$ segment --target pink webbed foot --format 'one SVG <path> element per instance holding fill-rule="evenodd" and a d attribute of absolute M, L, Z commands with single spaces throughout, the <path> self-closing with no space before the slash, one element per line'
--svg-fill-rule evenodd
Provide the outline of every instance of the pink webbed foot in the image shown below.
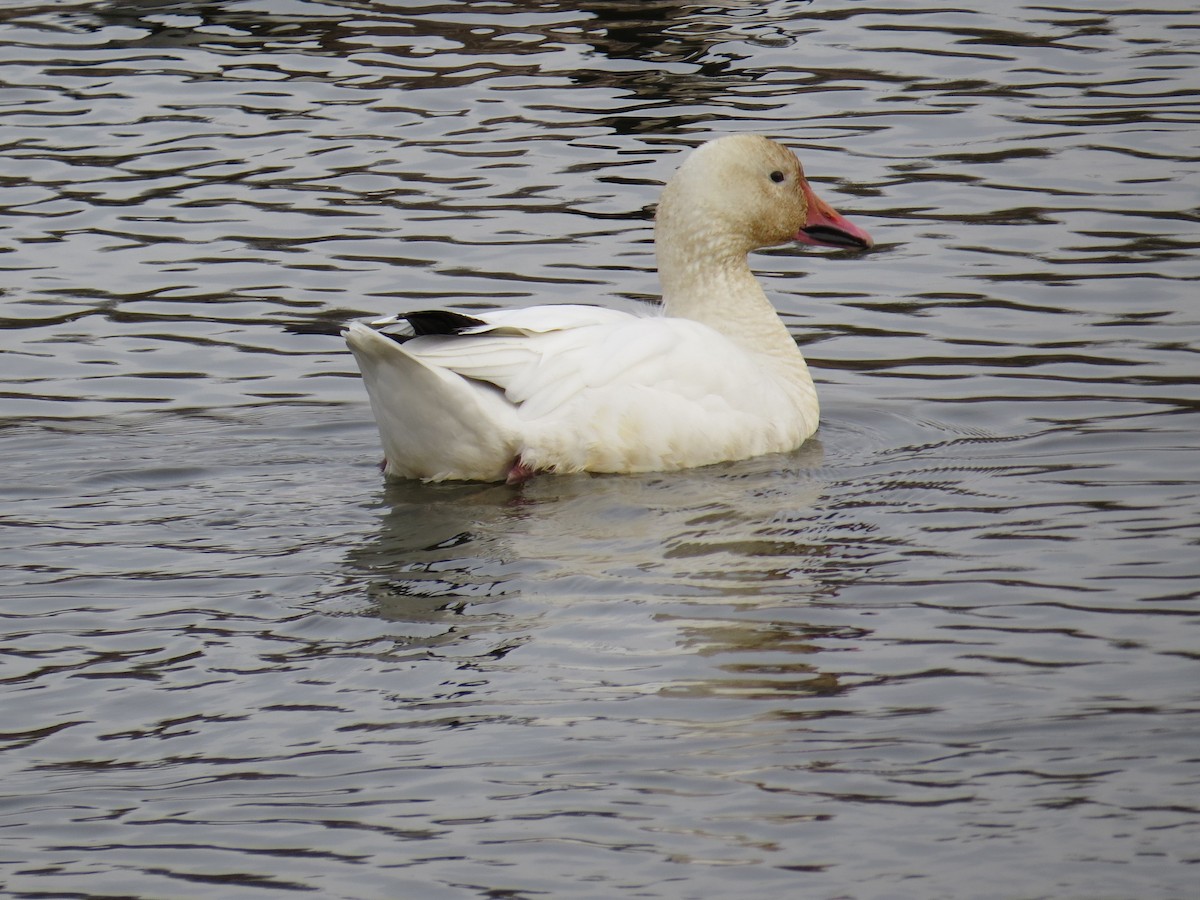
<path fill-rule="evenodd" d="M 520 485 L 532 478 L 534 475 L 538 474 L 537 470 L 525 464 L 520 457 L 517 457 L 508 471 L 506 478 L 506 484 L 513 485 Z"/>

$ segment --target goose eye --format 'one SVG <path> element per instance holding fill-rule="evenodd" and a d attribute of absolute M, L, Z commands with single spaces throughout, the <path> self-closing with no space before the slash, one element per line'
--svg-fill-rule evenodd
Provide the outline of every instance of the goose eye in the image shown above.
<path fill-rule="evenodd" d="M 781 183 L 786 180 L 786 176 L 782 171 L 776 170 L 771 173 L 770 176 L 771 180 L 776 183 Z"/>

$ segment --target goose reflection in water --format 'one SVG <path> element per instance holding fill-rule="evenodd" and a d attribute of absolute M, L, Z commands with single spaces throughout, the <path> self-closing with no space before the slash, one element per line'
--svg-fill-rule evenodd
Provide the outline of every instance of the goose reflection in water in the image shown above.
<path fill-rule="evenodd" d="M 820 671 L 813 657 L 825 640 L 857 639 L 843 626 L 771 621 L 771 610 L 830 600 L 838 588 L 827 576 L 838 569 L 845 546 L 828 534 L 828 525 L 809 518 L 825 487 L 820 474 L 824 454 L 819 441 L 811 441 L 798 452 L 668 475 L 602 476 L 583 475 L 530 481 L 518 490 L 504 485 L 390 483 L 380 496 L 382 516 L 376 538 L 348 553 L 347 567 L 365 580 L 370 613 L 395 624 L 397 645 L 407 652 L 456 656 L 467 666 L 489 666 L 518 648 L 545 653 L 565 641 L 603 641 L 603 619 L 608 616 L 646 616 L 646 640 L 656 648 L 647 655 L 695 658 L 642 689 L 679 696 L 837 693 L 838 677 Z M 641 649 L 620 647 L 611 654 L 637 668 Z M 565 637 L 555 633 L 564 618 L 571 621 Z"/>

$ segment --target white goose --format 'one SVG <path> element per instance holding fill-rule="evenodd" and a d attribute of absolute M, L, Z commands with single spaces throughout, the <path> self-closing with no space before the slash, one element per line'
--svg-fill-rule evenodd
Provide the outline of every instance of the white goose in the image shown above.
<path fill-rule="evenodd" d="M 805 360 L 747 265 L 749 251 L 788 242 L 864 249 L 873 245 L 870 236 L 816 197 L 792 151 L 763 137 L 739 135 L 713 140 L 692 151 L 664 190 L 656 213 L 655 244 L 665 315 L 637 315 L 589 305 L 550 305 L 466 315 L 449 312 L 408 313 L 366 324 L 356 321 L 343 332 L 361 370 L 385 450 L 384 473 L 390 478 L 521 482 L 535 474 L 587 472 L 629 473 L 694 467 L 796 449 L 818 428 L 819 404 Z M 378 330 L 406 321 L 407 336 Z"/>

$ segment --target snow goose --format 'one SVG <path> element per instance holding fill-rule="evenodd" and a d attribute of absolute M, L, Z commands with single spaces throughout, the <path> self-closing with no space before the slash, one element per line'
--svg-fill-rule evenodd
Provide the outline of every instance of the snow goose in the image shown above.
<path fill-rule="evenodd" d="M 551 305 L 468 314 L 443 311 L 406 313 L 369 323 L 354 322 L 343 332 L 361 370 L 385 451 L 384 473 L 391 478 L 520 482 L 538 473 L 629 473 L 683 469 L 796 449 L 818 428 L 819 404 L 805 360 L 752 273 L 746 257 L 750 251 L 789 242 L 857 249 L 870 248 L 871 237 L 816 196 L 793 152 L 760 136 L 736 135 L 713 140 L 692 151 L 664 189 L 656 212 L 655 245 L 663 302 L 662 314 L 637 315 L 590 305 Z"/>

